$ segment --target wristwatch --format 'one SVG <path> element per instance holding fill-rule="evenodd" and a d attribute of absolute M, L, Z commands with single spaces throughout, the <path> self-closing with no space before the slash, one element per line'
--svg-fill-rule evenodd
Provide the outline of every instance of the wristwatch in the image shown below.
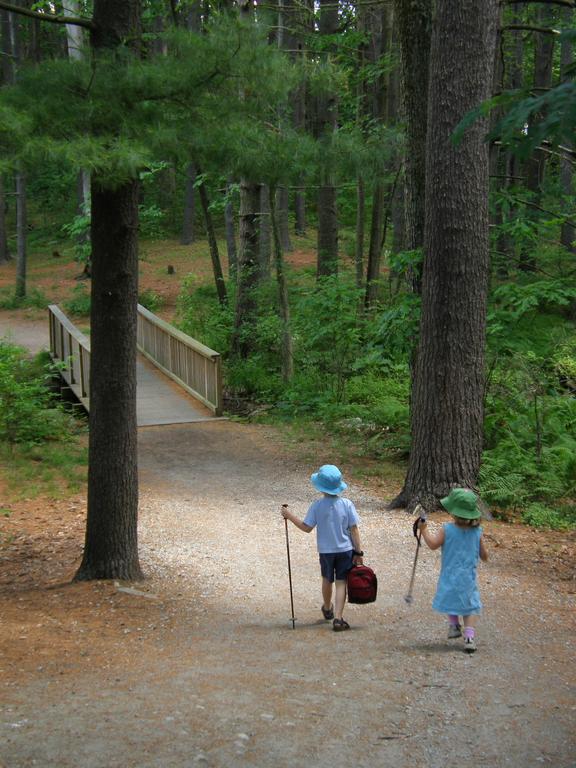
<path fill-rule="evenodd" d="M 353 555 L 357 557 L 362 557 L 364 556 L 364 552 L 363 551 L 359 551 L 353 550 Z"/>

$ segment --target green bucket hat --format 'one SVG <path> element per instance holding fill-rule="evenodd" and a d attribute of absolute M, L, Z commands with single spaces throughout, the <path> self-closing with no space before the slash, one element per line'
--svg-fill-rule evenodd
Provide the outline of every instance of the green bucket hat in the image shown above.
<path fill-rule="evenodd" d="M 447 497 L 440 500 L 442 505 L 451 515 L 471 520 L 481 518 L 481 513 L 477 505 L 478 500 L 476 494 L 472 491 L 461 488 L 454 488 Z"/>

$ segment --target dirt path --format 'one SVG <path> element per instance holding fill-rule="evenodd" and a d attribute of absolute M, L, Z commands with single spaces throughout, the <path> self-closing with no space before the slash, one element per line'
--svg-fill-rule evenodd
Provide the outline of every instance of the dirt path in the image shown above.
<path fill-rule="evenodd" d="M 269 428 L 221 422 L 140 430 L 141 512 L 141 554 L 149 579 L 132 594 L 112 583 L 68 585 L 81 549 L 84 507 L 82 498 L 51 505 L 31 501 L 16 505 L 2 529 L 13 537 L 2 547 L 1 600 L 0 764 L 8 768 L 189 768 L 339 767 L 456 768 L 466 764 L 491 767 L 574 766 L 574 581 L 567 562 L 574 552 L 569 536 L 539 534 L 494 523 L 487 524 L 491 558 L 479 575 L 486 610 L 479 629 L 479 652 L 470 657 L 444 639 L 445 627 L 430 605 L 439 563 L 438 554 L 423 550 L 417 575 L 415 604 L 409 609 L 403 600 L 415 551 L 410 522 L 402 513 L 383 513 L 383 499 L 357 484 L 349 467 L 350 493 L 360 512 L 367 560 L 379 574 L 381 591 L 376 605 L 347 609 L 352 632 L 337 634 L 320 618 L 319 577 L 313 537 L 290 529 L 297 623 L 291 630 L 284 527 L 278 508 L 285 501 L 302 515 L 315 494 L 307 479 L 312 469 Z M 318 450 L 314 464 L 337 459 Z"/>

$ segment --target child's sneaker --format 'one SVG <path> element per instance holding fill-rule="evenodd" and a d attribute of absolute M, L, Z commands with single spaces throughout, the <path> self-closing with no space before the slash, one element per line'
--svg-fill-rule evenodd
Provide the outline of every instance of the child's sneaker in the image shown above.
<path fill-rule="evenodd" d="M 464 651 L 470 654 L 470 653 L 474 653 L 477 649 L 476 642 L 474 638 L 472 637 L 468 637 L 465 639 L 464 646 Z"/>
<path fill-rule="evenodd" d="M 448 639 L 454 639 L 458 638 L 462 636 L 461 625 L 459 624 L 449 624 L 448 631 Z"/>

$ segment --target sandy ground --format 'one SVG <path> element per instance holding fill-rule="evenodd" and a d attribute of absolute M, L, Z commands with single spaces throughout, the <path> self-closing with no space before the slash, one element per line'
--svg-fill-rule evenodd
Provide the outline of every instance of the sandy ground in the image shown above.
<path fill-rule="evenodd" d="M 481 566 L 480 583 L 485 609 L 478 631 L 479 652 L 468 657 L 459 641 L 446 641 L 444 620 L 430 606 L 439 566 L 439 553 L 421 550 L 412 608 L 404 603 L 415 549 L 410 520 L 402 512 L 384 513 L 384 502 L 396 488 L 372 490 L 355 481 L 353 467 L 342 466 L 361 517 L 364 549 L 381 582 L 376 604 L 347 607 L 352 631 L 337 634 L 321 618 L 319 576 L 313 537 L 289 528 L 297 629 L 291 627 L 284 524 L 278 509 L 285 502 L 301 515 L 316 496 L 308 480 L 313 467 L 272 428 L 224 422 L 140 429 L 141 514 L 139 548 L 148 579 L 140 584 L 69 584 L 81 553 L 85 508 L 82 497 L 62 502 L 32 500 L 11 504 L 12 516 L 1 520 L 0 612 L 0 764 L 6 768 L 137 768 L 341 766 L 423 768 L 574 766 L 576 698 L 574 687 L 574 547 L 571 536 L 489 522 L 485 528 L 491 560 Z M 316 446 L 314 465 L 338 459 Z"/>

